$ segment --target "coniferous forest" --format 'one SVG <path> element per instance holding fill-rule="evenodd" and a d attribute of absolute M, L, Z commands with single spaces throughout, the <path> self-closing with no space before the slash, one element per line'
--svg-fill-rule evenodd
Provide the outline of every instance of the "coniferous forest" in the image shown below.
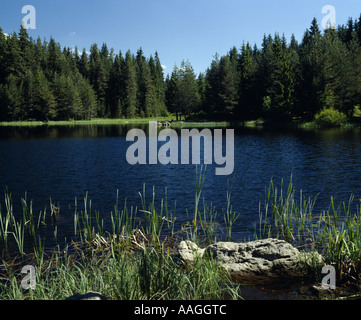
<path fill-rule="evenodd" d="M 206 71 L 196 76 L 190 62 L 184 60 L 180 66 L 175 66 L 172 73 L 165 77 L 158 53 L 146 58 L 141 48 L 136 52 L 115 52 L 104 43 L 101 47 L 94 43 L 88 51 L 63 47 L 51 37 L 49 41 L 31 38 L 25 29 L 21 27 L 19 33 L 5 35 L 0 27 L 0 121 L 36 120 L 88 120 L 94 118 L 125 118 L 167 116 L 171 113 L 179 117 L 197 116 L 202 119 L 243 121 L 261 118 L 287 121 L 296 118 L 308 121 L 314 119 L 315 115 L 325 108 L 335 109 L 350 117 L 361 101 L 361 18 L 354 20 L 350 18 L 346 25 L 342 25 L 335 29 L 320 30 L 315 18 L 299 43 L 293 35 L 289 40 L 279 34 L 265 35 L 261 47 L 244 42 L 240 48 L 234 47 L 224 56 L 216 55 Z"/>

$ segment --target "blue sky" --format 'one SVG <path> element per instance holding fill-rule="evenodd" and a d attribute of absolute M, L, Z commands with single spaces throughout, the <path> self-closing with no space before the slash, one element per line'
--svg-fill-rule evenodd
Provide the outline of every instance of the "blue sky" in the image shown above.
<path fill-rule="evenodd" d="M 301 1 L 289 0 L 260 0 L 256 1 L 232 0 L 122 0 L 60 0 L 13 0 L 2 1 L 0 13 L 0 25 L 6 33 L 18 31 L 23 17 L 22 6 L 33 5 L 36 10 L 36 30 L 29 30 L 29 34 L 34 38 L 40 37 L 49 40 L 50 35 L 63 46 L 89 49 L 92 43 L 97 43 L 100 48 L 103 42 L 116 51 L 125 53 L 129 48 L 134 54 L 141 46 L 146 57 L 158 51 L 161 62 L 166 68 L 164 73 L 171 73 L 174 65 L 180 65 L 182 59 L 189 60 L 196 72 L 204 72 L 211 62 L 215 54 L 225 55 L 233 45 L 240 49 L 243 41 L 261 45 L 264 34 L 284 33 L 287 39 L 294 33 L 297 39 L 301 40 L 304 32 L 315 16 L 320 24 L 324 16 L 321 9 L 326 5 L 333 5 L 336 10 L 336 24 L 345 24 L 349 17 L 358 18 L 361 12 L 361 0 L 305 0 Z"/>

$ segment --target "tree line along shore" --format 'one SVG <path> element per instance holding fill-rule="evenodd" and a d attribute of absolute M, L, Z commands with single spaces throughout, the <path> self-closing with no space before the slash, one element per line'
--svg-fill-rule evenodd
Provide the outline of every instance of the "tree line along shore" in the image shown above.
<path fill-rule="evenodd" d="M 63 47 L 51 36 L 49 41 L 31 38 L 25 28 L 21 27 L 19 32 L 9 35 L 0 30 L 0 121 L 6 122 L 35 120 L 40 121 L 89 120 L 95 118 L 119 119 L 165 117 L 173 113 L 177 120 L 191 116 L 212 121 L 243 121 L 261 119 L 280 120 L 286 122 L 297 119 L 307 122 L 317 120 L 339 125 L 345 122 L 360 111 L 361 91 L 361 18 L 353 19 L 335 29 L 320 30 L 317 20 L 313 20 L 299 43 L 293 34 L 289 41 L 281 34 L 265 35 L 260 48 L 247 42 L 238 47 L 234 46 L 223 57 L 216 54 L 206 71 L 196 75 L 190 61 L 184 61 L 166 76 L 157 51 L 147 59 L 141 47 L 137 52 L 116 52 L 104 43 L 100 47 L 96 44 L 91 45 L 89 53 L 86 49 Z"/>

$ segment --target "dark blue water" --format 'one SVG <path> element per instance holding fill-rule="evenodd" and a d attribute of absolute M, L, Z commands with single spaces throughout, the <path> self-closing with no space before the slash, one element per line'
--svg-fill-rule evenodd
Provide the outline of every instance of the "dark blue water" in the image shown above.
<path fill-rule="evenodd" d="M 126 141 L 125 136 L 131 126 L 87 126 L 20 128 L 0 128 L 0 191 L 7 189 L 11 192 L 16 211 L 21 215 L 20 200 L 27 192 L 27 199 L 33 201 L 34 214 L 37 214 L 46 207 L 49 212 L 49 198 L 61 207 L 61 216 L 58 222 L 58 237 L 66 236 L 71 237 L 73 230 L 74 199 L 78 199 L 78 210 L 82 210 L 82 201 L 87 192 L 91 203 L 93 212 L 98 211 L 103 219 L 108 219 L 114 208 L 118 189 L 120 207 L 127 198 L 127 206 L 141 206 L 140 193 L 145 183 L 147 197 L 146 202 L 150 202 L 154 185 L 158 207 L 167 192 L 168 208 L 173 211 L 175 199 L 177 222 L 185 221 L 187 209 L 191 212 L 194 207 L 196 183 L 196 165 L 129 165 L 126 160 L 126 150 L 132 144 Z M 325 130 L 282 130 L 248 129 L 235 129 L 235 165 L 232 198 L 233 210 L 241 214 L 232 234 L 237 239 L 243 239 L 254 232 L 254 223 L 258 222 L 259 203 L 271 179 L 279 186 L 283 178 L 287 184 L 292 174 L 294 184 L 297 190 L 302 190 L 306 197 L 318 196 L 316 210 L 328 209 L 331 195 L 335 197 L 337 203 L 348 200 L 352 193 L 357 197 L 361 195 L 361 133 L 360 129 L 344 130 L 339 129 Z M 215 165 L 207 165 L 202 195 L 207 203 L 217 210 L 219 219 L 223 220 L 222 214 L 226 207 L 227 180 L 231 181 L 233 176 L 215 176 Z M 4 208 L 2 196 L 0 200 Z"/>

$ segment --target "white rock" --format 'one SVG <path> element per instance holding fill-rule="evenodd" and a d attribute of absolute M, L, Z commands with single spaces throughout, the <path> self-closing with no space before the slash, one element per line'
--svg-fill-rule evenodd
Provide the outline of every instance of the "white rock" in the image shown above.
<path fill-rule="evenodd" d="M 264 278 L 278 280 L 284 278 L 291 278 L 301 276 L 301 272 L 299 268 L 301 260 L 306 260 L 304 254 L 301 254 L 299 250 L 285 241 L 276 239 L 265 239 L 244 243 L 221 242 L 207 246 L 205 249 L 201 249 L 194 243 L 190 241 L 183 241 L 178 248 L 181 258 L 188 263 L 192 263 L 197 255 L 201 257 L 206 253 L 212 255 L 213 258 L 218 260 L 223 268 L 229 272 L 232 277 L 237 280 L 247 279 Z M 320 263 L 322 262 L 322 257 L 316 253 L 314 259 Z"/>

